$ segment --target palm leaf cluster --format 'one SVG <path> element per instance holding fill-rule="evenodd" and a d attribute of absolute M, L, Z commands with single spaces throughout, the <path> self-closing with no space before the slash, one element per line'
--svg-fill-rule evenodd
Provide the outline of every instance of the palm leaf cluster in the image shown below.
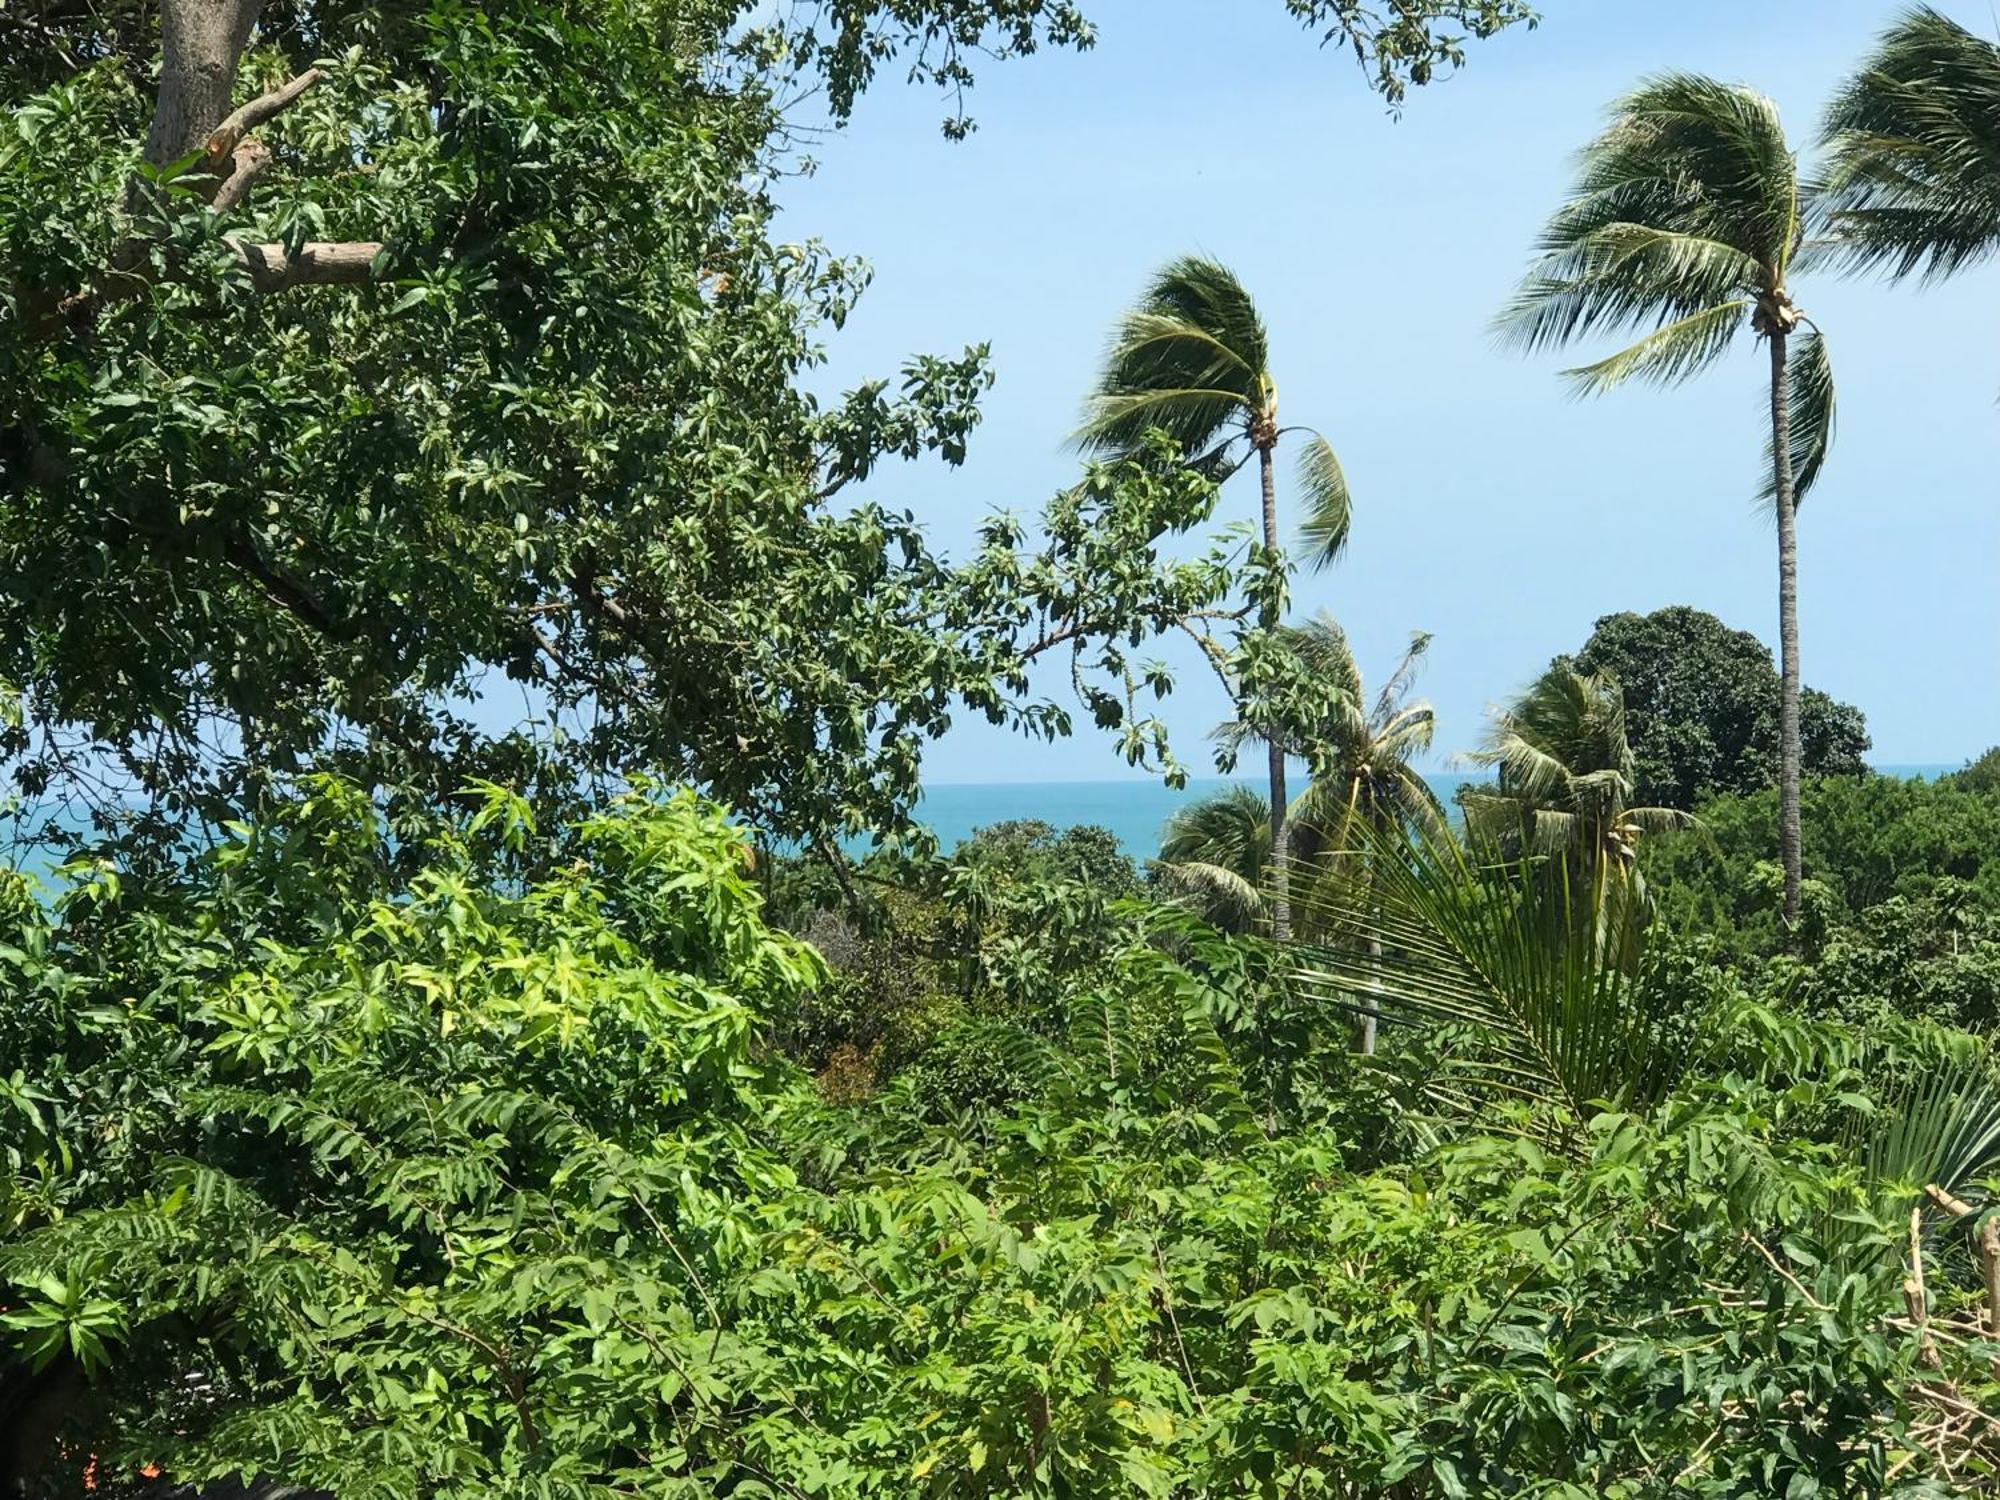
<path fill-rule="evenodd" d="M 1467 758 L 1498 773 L 1494 790 L 1468 791 L 1463 798 L 1470 833 L 1499 843 L 1513 857 L 1554 856 L 1587 888 L 1638 884 L 1638 846 L 1644 834 L 1690 826 L 1692 816 L 1677 809 L 1631 805 L 1637 782 L 1637 761 L 1628 739 L 1623 693 L 1614 677 L 1602 672 L 1585 675 L 1561 666 L 1544 675 L 1516 703 L 1496 711 L 1486 745 Z"/>
<path fill-rule="evenodd" d="M 1556 1105 L 1559 1119 L 1579 1121 L 1605 1105 L 1629 1105 L 1654 1098 L 1676 1079 L 1685 1057 L 1646 1006 L 1649 978 L 1641 914 L 1629 896 L 1614 895 L 1607 919 L 1631 940 L 1611 945 L 1638 961 L 1611 962 L 1600 945 L 1570 941 L 1585 896 L 1562 879 L 1545 880 L 1526 862 L 1483 866 L 1449 833 L 1369 835 L 1370 877 L 1366 891 L 1324 889 L 1316 927 L 1323 939 L 1295 946 L 1291 976 L 1301 992 L 1329 1005 L 1453 1037 L 1425 1085 L 1439 1111 L 1460 1116 L 1509 1100 Z"/>
<path fill-rule="evenodd" d="M 1344 629 L 1324 612 L 1304 626 L 1286 629 L 1285 640 L 1310 676 L 1323 686 L 1321 714 L 1283 747 L 1312 766 L 1312 779 L 1294 806 L 1290 887 L 1305 893 L 1355 855 L 1357 834 L 1394 828 L 1443 829 L 1446 814 L 1414 762 L 1432 745 L 1436 717 L 1430 703 L 1409 697 L 1431 637 L 1418 633 L 1372 700 Z M 1161 887 L 1227 931 L 1259 930 L 1268 918 L 1272 846 L 1268 801 L 1249 787 L 1234 787 L 1177 811 L 1165 829 L 1153 876 Z M 1224 743 L 1238 744 L 1261 737 L 1259 729 L 1234 720 L 1217 730 Z"/>
<path fill-rule="evenodd" d="M 1843 86 L 1827 112 L 1824 134 L 1829 159 L 1821 187 L 1822 210 L 1834 252 L 1852 267 L 1884 270 L 1893 277 L 1944 278 L 1986 259 L 2000 243 L 2000 48 L 1927 6 L 1910 11 L 1881 41 L 1857 74 Z"/>
<path fill-rule="evenodd" d="M 1608 128 L 1580 154 L 1573 195 L 1549 220 L 1538 242 L 1539 258 L 1497 321 L 1502 339 L 1533 353 L 1600 336 L 1639 335 L 1612 354 L 1566 372 L 1581 394 L 1601 394 L 1633 379 L 1672 386 L 1701 373 L 1723 356 L 1745 330 L 1789 332 L 1801 319 L 1787 280 L 1802 247 L 1812 206 L 1772 100 L 1752 89 L 1678 72 L 1648 81 L 1614 104 Z M 1808 323 L 1790 357 L 1793 464 L 1801 497 L 1821 470 L 1834 431 L 1830 367 L 1819 331 Z"/>
<path fill-rule="evenodd" d="M 1111 457 L 1139 450 L 1151 430 L 1164 431 L 1179 445 L 1190 463 L 1221 480 L 1234 473 L 1253 453 L 1266 452 L 1279 440 L 1277 383 L 1272 371 L 1268 331 L 1248 291 L 1227 267 L 1204 257 L 1186 256 L 1165 265 L 1115 327 L 1100 376 L 1075 441 L 1085 452 Z M 1311 566 L 1331 565 L 1346 547 L 1352 503 L 1342 468 L 1326 438 L 1301 428 L 1295 482 L 1301 499 L 1303 554 Z"/>

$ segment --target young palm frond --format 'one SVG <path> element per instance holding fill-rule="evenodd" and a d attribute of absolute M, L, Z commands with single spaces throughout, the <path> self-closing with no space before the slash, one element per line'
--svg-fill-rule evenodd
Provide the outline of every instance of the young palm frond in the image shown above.
<path fill-rule="evenodd" d="M 1988 1058 L 1969 1058 L 1947 1050 L 1883 1091 L 1873 1110 L 1852 1116 L 1843 1142 L 1861 1168 L 1860 1184 L 1868 1204 L 1866 1217 L 1835 1216 L 1824 1230 L 1830 1248 L 1877 1268 L 1896 1267 L 1899 1275 L 1907 1252 L 1899 1226 L 1915 1211 L 1932 1209 L 1928 1188 L 1935 1187 L 1976 1208 L 1990 1207 L 1991 1198 L 1982 1185 L 2000 1166 L 2000 1080 Z M 1870 1230 L 1868 1219 L 1890 1228 L 1888 1238 Z"/>
<path fill-rule="evenodd" d="M 1441 1109 L 1464 1115 L 1506 1098 L 1554 1106 L 1571 1121 L 1586 1118 L 1603 1105 L 1622 1106 L 1657 1097 L 1677 1076 L 1682 1059 L 1647 1009 L 1643 925 L 1633 904 L 1620 900 L 1612 916 L 1622 940 L 1612 945 L 1573 942 L 1573 902 L 1567 882 L 1543 880 L 1525 864 L 1480 868 L 1448 834 L 1408 834 L 1398 830 L 1365 835 L 1371 879 L 1334 894 L 1316 915 L 1327 940 L 1297 948 L 1292 977 L 1303 993 L 1357 1013 L 1375 1010 L 1390 1023 L 1434 1029 L 1463 1037 L 1429 1085 Z"/>
<path fill-rule="evenodd" d="M 1883 270 L 1892 277 L 1943 278 L 1989 257 L 2000 244 L 2000 45 L 1975 35 L 1932 8 L 1921 6 L 1906 13 L 1882 38 L 1859 72 L 1840 89 L 1828 111 L 1822 134 L 1831 159 L 1820 189 L 1833 254 L 1851 267 Z"/>
<path fill-rule="evenodd" d="M 1962 1197 L 1978 1201 L 1983 1195 L 1974 1183 L 2000 1163 L 2000 1081 L 1988 1067 L 1953 1057 L 1940 1057 L 1887 1098 L 1880 1113 L 1868 1119 L 1861 1135 L 1860 1154 L 1867 1180 L 1899 1198 L 1903 1209 L 1930 1184 Z"/>

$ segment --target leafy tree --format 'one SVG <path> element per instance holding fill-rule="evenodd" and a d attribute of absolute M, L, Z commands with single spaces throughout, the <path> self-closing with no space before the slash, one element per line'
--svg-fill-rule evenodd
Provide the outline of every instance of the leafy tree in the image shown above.
<path fill-rule="evenodd" d="M 1644 882 L 1638 855 L 1645 834 L 1688 826 L 1693 818 L 1677 809 L 1636 804 L 1637 762 L 1628 738 L 1622 693 L 1616 679 L 1602 672 L 1587 677 L 1559 665 L 1551 669 L 1510 706 L 1496 710 L 1485 745 L 1468 759 L 1498 771 L 1494 789 L 1466 787 L 1460 791 L 1469 833 L 1477 840 L 1489 840 L 1511 859 L 1548 858 L 1561 888 L 1575 892 L 1575 913 L 1603 940 L 1626 903 L 1643 905 Z"/>
<path fill-rule="evenodd" d="M 1821 204 L 1834 237 L 1834 249 L 1853 266 L 1884 270 L 1894 277 L 1942 278 L 1983 260 L 2000 244 L 2000 47 L 1926 5 L 1910 9 L 1886 32 L 1857 72 L 1843 84 L 1827 112 L 1822 134 L 1829 151 Z"/>
<path fill-rule="evenodd" d="M 0 329 L 0 679 L 17 714 L 0 735 L 17 784 L 114 811 L 153 802 L 166 830 L 235 817 L 311 766 L 335 766 L 396 794 L 405 825 L 473 774 L 533 787 L 551 801 L 637 766 L 708 787 L 779 834 L 812 839 L 906 823 L 924 741 L 968 710 L 1041 734 L 1065 732 L 1067 712 L 1026 696 L 1030 663 L 1063 650 L 1119 685 L 1135 619 L 1176 591 L 1150 543 L 1185 528 L 1203 502 L 1194 476 L 1114 477 L 1056 505 L 1069 543 L 998 542 L 960 569 L 932 555 L 913 519 L 866 503 L 865 482 L 882 462 L 928 453 L 959 460 L 990 376 L 982 350 L 912 360 L 901 375 L 823 403 L 800 388 L 867 279 L 863 266 L 774 238 L 771 187 L 793 164 L 788 96 L 822 97 L 842 119 L 879 68 L 896 61 L 959 97 L 975 57 L 1088 42 L 1089 25 L 1069 0 L 900 0 L 754 11 L 735 0 L 354 4 L 349 0 L 171 0 L 163 6 L 31 0 L 0 19 L 0 75 L 13 121 L 0 150 L 0 228 L 12 267 Z M 1421 81 L 1460 56 L 1454 25 L 1484 34 L 1523 14 L 1510 0 L 1401 0 L 1386 12 L 1317 0 L 1292 7 L 1299 20 L 1360 49 L 1381 87 Z M 519 694 L 527 723 L 507 734 L 479 722 Z M 1146 739 L 1109 691 L 1091 713 Z M 1137 592 L 1081 595 L 1083 577 L 1129 578 Z"/>
<path fill-rule="evenodd" d="M 1669 74 L 1642 84 L 1614 105 L 1611 125 L 1583 152 L 1574 193 L 1542 231 L 1542 254 L 1500 320 L 1507 335 L 1529 350 L 1560 346 L 1601 332 L 1647 330 L 1637 343 L 1570 374 L 1581 391 L 1601 394 L 1635 377 L 1669 385 L 1690 378 L 1718 360 L 1745 326 L 1767 343 L 1770 361 L 1770 470 L 1763 492 L 1774 508 L 1778 541 L 1781 686 L 1779 713 L 1780 848 L 1787 920 L 1798 917 L 1801 873 L 1798 803 L 1802 761 L 1797 613 L 1796 506 L 1822 469 L 1833 436 L 1834 394 L 1825 341 L 1793 299 L 1788 279 L 1813 210 L 1773 104 L 1762 94 L 1695 75 Z"/>
<path fill-rule="evenodd" d="M 1253 454 L 1257 459 L 1262 489 L 1262 538 L 1267 557 L 1281 555 L 1274 450 L 1290 429 L 1279 426 L 1277 391 L 1266 329 L 1248 292 L 1228 269 L 1211 260 L 1187 256 L 1164 267 L 1117 328 L 1077 443 L 1089 451 L 1114 455 L 1134 451 L 1153 430 L 1168 433 L 1196 470 L 1227 476 Z M 1322 435 L 1304 428 L 1296 475 L 1303 501 L 1302 539 L 1313 566 L 1330 565 L 1346 546 L 1351 498 L 1332 447 Z M 1274 888 L 1269 911 L 1273 933 L 1282 940 L 1289 931 L 1289 845 L 1285 747 L 1274 733 L 1268 737 L 1269 818 Z M 1236 684 L 1243 711 L 1264 716 L 1258 682 L 1252 675 Z M 1263 597 L 1260 622 L 1266 633 L 1276 632 L 1284 600 L 1274 589 Z"/>
<path fill-rule="evenodd" d="M 1672 606 L 1643 616 L 1627 612 L 1599 619 L 1583 649 L 1552 664 L 1584 674 L 1610 673 L 1621 686 L 1635 768 L 1634 796 L 1640 801 L 1692 812 L 1704 798 L 1722 792 L 1748 792 L 1776 784 L 1780 682 L 1768 648 L 1749 632 L 1730 630 L 1714 616 L 1687 606 Z M 1800 699 L 1802 771 L 1809 776 L 1862 774 L 1869 741 L 1862 712 L 1808 686 Z"/>
<path fill-rule="evenodd" d="M 1005 1092 L 1000 1084 L 974 1088 L 942 1055 L 985 1046 L 995 1022 L 1047 1037 L 1067 1024 L 1064 996 L 1132 930 L 1126 907 L 1142 890 L 1137 870 L 1109 830 L 1091 825 L 1059 829 L 1035 819 L 984 826 L 943 859 L 921 859 L 886 848 L 867 856 L 844 891 L 817 860 L 786 860 L 774 880 L 774 915 L 828 958 L 829 976 L 772 1014 L 773 1035 L 783 1049 L 816 1073 L 831 1096 L 863 1098 L 911 1067 L 923 1066 L 932 1095 L 958 1102 Z"/>
<path fill-rule="evenodd" d="M 2000 747 L 1992 747 L 1947 778 L 1950 784 L 1981 793 L 2000 790 Z"/>

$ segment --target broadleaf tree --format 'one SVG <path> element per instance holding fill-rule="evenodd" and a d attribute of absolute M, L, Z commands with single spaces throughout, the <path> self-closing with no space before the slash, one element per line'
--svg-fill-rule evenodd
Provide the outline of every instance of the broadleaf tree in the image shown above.
<path fill-rule="evenodd" d="M 418 808 L 478 774 L 560 795 L 639 767 L 704 786 L 785 837 L 905 824 L 924 742 L 966 711 L 1057 734 L 1069 717 L 1022 686 L 1038 646 L 1088 650 L 1129 638 L 1069 619 L 1017 633 L 1049 600 L 997 598 L 1021 574 L 1069 568 L 1077 547 L 1035 540 L 1013 561 L 947 566 L 911 517 L 869 503 L 865 482 L 881 462 L 928 453 L 961 459 L 989 373 L 983 350 L 913 359 L 901 375 L 822 402 L 803 387 L 866 280 L 865 266 L 773 233 L 774 193 L 797 165 L 797 126 L 844 118 L 877 71 L 896 64 L 944 90 L 955 123 L 975 59 L 1089 42 L 1090 24 L 1071 0 L 856 0 L 773 11 L 736 0 L 511 0 L 479 7 L 448 0 L 168 0 L 162 5 L 31 0 L 0 19 L 0 227 L 10 266 L 0 327 L 0 675 L 11 711 L 0 742 L 18 784 L 121 813 L 151 803 L 169 830 L 240 814 L 304 768 L 335 765 Z M 1391 30 L 1343 5 L 1293 7 L 1300 20 L 1358 45 L 1381 87 L 1422 81 L 1472 34 L 1517 18 L 1512 3 L 1425 0 L 1396 6 Z"/>

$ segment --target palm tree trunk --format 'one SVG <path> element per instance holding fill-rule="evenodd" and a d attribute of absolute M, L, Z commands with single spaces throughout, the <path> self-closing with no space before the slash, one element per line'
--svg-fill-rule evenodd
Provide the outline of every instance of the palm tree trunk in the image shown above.
<path fill-rule="evenodd" d="M 1279 942 L 1288 941 L 1290 935 L 1289 866 L 1290 831 L 1287 815 L 1286 765 L 1282 737 L 1274 732 L 1268 740 L 1268 766 L 1273 889 L 1271 909 L 1272 937 Z M 1267 443 L 1259 447 L 1262 494 L 1262 519 L 1264 544 L 1274 554 L 1279 545 L 1273 447 Z M 1275 606 L 1266 605 L 1261 623 L 1266 630 L 1275 629 L 1279 622 Z"/>
<path fill-rule="evenodd" d="M 1800 807 L 1801 752 L 1800 729 L 1800 677 L 1797 604 L 1796 496 L 1791 451 L 1786 331 L 1780 327 L 1770 332 L 1771 384 L 1770 396 L 1779 559 L 1779 599 L 1781 656 L 1779 830 L 1784 882 L 1783 912 L 1787 927 L 1795 927 L 1799 918 L 1802 878 Z"/>

